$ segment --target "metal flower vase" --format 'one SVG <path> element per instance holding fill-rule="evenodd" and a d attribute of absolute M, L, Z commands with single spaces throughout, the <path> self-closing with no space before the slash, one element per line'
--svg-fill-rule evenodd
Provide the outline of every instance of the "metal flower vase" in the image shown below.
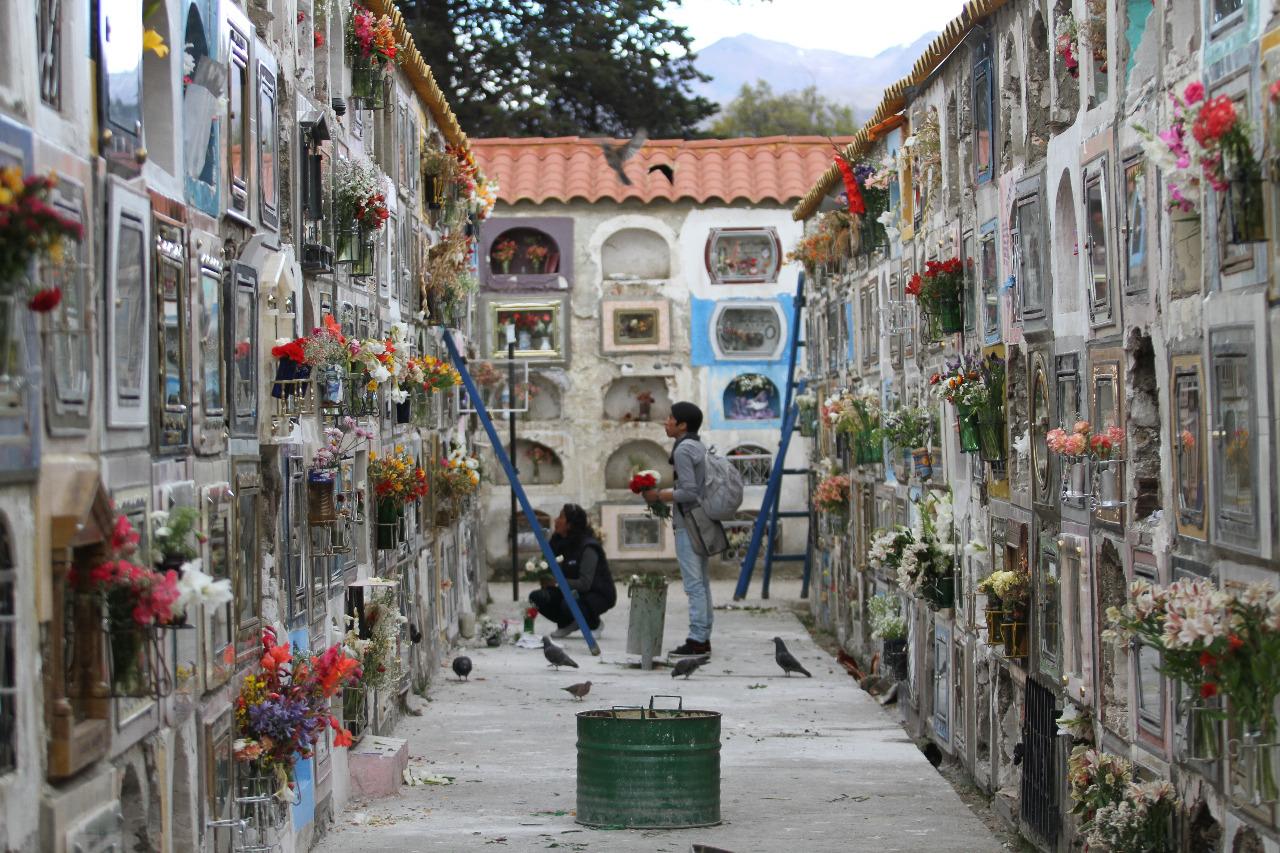
<path fill-rule="evenodd" d="M 641 660 L 641 668 L 647 670 L 652 669 L 654 659 L 661 656 L 667 597 L 667 584 L 655 585 L 651 583 L 633 583 L 628 586 L 628 597 L 630 601 L 626 652 L 630 655 L 638 655 Z"/>

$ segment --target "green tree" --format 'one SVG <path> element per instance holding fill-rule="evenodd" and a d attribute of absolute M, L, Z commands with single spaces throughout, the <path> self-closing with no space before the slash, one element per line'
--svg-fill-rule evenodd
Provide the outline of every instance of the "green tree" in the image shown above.
<path fill-rule="evenodd" d="M 671 0 L 560 0 L 550 3 L 537 0 L 403 0 L 400 4 L 419 50 L 427 61 L 466 133 L 479 137 L 537 135 L 588 135 L 629 136 L 643 126 L 651 137 L 680 137 L 693 134 L 697 125 L 715 112 L 715 104 L 691 93 L 690 84 L 707 79 L 695 69 L 689 34 L 662 16 Z"/>
<path fill-rule="evenodd" d="M 799 91 L 775 94 L 768 82 L 759 79 L 755 85 L 744 84 L 735 99 L 723 108 L 707 129 L 710 136 L 723 138 L 786 135 L 852 135 L 858 128 L 852 108 L 827 99 L 819 93 L 815 85 Z"/>

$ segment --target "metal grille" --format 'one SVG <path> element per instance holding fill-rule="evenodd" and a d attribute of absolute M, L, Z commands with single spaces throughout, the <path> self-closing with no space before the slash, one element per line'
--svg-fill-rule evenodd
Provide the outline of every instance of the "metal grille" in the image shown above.
<path fill-rule="evenodd" d="M 1023 733 L 1023 769 L 1021 787 L 1021 819 L 1040 839 L 1049 844 L 1056 842 L 1060 828 L 1058 752 L 1056 738 L 1058 712 L 1053 692 L 1029 678 L 1026 684 Z"/>
<path fill-rule="evenodd" d="M 15 641 L 16 615 L 14 588 L 16 573 L 13 562 L 7 526 L 0 519 L 0 774 L 16 767 L 16 656 Z"/>

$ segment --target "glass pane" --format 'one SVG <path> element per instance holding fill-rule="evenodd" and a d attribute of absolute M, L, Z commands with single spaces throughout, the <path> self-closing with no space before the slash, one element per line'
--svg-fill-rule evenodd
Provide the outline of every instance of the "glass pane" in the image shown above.
<path fill-rule="evenodd" d="M 1222 512 L 1228 515 L 1251 517 L 1255 498 L 1255 484 L 1253 460 L 1249 366 L 1248 359 L 1240 356 L 1216 356 L 1214 366 L 1217 408 L 1221 433 L 1220 444 L 1224 449 L 1219 467 L 1222 473 L 1218 495 Z"/>
<path fill-rule="evenodd" d="M 1158 726 L 1163 721 L 1162 678 L 1158 670 L 1160 655 L 1158 651 L 1145 644 L 1139 644 L 1137 648 L 1138 704 L 1140 714 L 1143 719 Z"/>
<path fill-rule="evenodd" d="M 258 550 L 257 533 L 257 518 L 256 501 L 257 495 L 256 491 L 242 491 L 238 498 L 237 514 L 239 523 L 237 534 L 238 579 L 237 588 L 238 614 L 241 625 L 256 619 L 259 579 L 256 555 Z"/>
<path fill-rule="evenodd" d="M 38 45 L 41 100 L 55 109 L 61 109 L 61 31 L 63 0 L 40 0 L 38 18 Z"/>
<path fill-rule="evenodd" d="M 1038 496 L 1043 499 L 1047 497 L 1048 481 L 1048 453 L 1046 439 L 1050 426 L 1050 422 L 1045 376 L 1042 371 L 1036 370 L 1032 402 L 1033 407 L 1031 428 L 1033 461 Z"/>
<path fill-rule="evenodd" d="M 1109 304 L 1106 219 L 1104 210 L 1102 180 L 1098 179 L 1088 185 L 1086 192 L 1087 229 L 1088 237 L 1088 253 L 1092 279 L 1091 299 L 1094 308 L 1103 308 Z"/>
<path fill-rule="evenodd" d="M 100 36 L 109 121 L 120 130 L 136 136 L 142 119 L 141 100 L 143 46 L 142 41 L 142 0 L 113 0 L 101 5 L 102 29 Z"/>
<path fill-rule="evenodd" d="M 774 309 L 763 307 L 727 308 L 720 313 L 716 325 L 716 336 L 723 353 L 737 355 L 760 354 L 771 354 L 776 349 L 781 332 L 781 323 Z"/>
<path fill-rule="evenodd" d="M 1042 560 L 1040 595 L 1040 649 L 1043 661 L 1056 671 L 1058 665 L 1060 624 L 1059 579 L 1058 564 L 1055 556 L 1045 555 Z"/>
<path fill-rule="evenodd" d="M 996 263 L 996 244 L 993 236 L 982 237 L 981 249 L 983 316 L 983 327 L 985 336 L 989 338 L 999 335 L 998 291 L 998 273 Z"/>
<path fill-rule="evenodd" d="M 68 263 L 61 265 L 48 265 L 46 277 L 53 278 L 62 289 L 62 299 L 58 307 L 59 333 L 53 336 L 54 382 L 58 399 L 65 403 L 78 403 L 86 400 L 89 392 L 89 339 L 85 326 L 85 288 L 84 243 L 68 241 L 63 244 Z"/>
<path fill-rule="evenodd" d="M 255 413 L 256 398 L 254 384 L 254 292 L 237 286 L 236 292 L 234 370 L 235 380 L 234 390 L 235 396 L 233 411 L 236 417 L 252 417 Z"/>
<path fill-rule="evenodd" d="M 143 367 L 148 337 L 144 325 L 145 312 L 144 293 L 144 232 L 134 223 L 124 220 L 121 225 L 118 241 L 116 276 L 116 300 L 113 323 L 113 356 L 116 374 L 116 394 L 121 399 L 137 400 L 141 398 L 143 383 Z"/>
<path fill-rule="evenodd" d="M 209 535 L 210 575 L 216 580 L 231 579 L 231 568 L 229 550 L 228 524 L 225 512 L 219 511 L 213 518 Z M 210 648 L 216 657 L 208 663 L 215 669 L 228 668 L 235 660 L 220 659 L 220 654 L 232 641 L 232 630 L 233 620 L 232 603 L 229 602 L 215 609 L 205 609 L 208 615 L 210 635 Z"/>
<path fill-rule="evenodd" d="M 1074 373 L 1060 373 L 1057 378 L 1058 384 L 1058 396 L 1057 403 L 1059 414 L 1059 423 L 1068 427 L 1080 418 L 1079 403 L 1078 376 Z"/>
<path fill-rule="evenodd" d="M 20 348 L 20 327 L 17 323 L 15 315 L 16 297 L 12 295 L 0 295 L 0 391 L 11 392 L 15 390 L 10 384 L 15 377 L 21 375 Z"/>
<path fill-rule="evenodd" d="M 170 263 L 162 262 L 159 267 L 163 314 L 161 320 L 162 337 L 161 348 L 163 360 L 160 371 L 162 402 L 164 407 L 176 407 L 184 404 L 181 326 L 179 306 L 179 282 L 180 268 Z"/>
<path fill-rule="evenodd" d="M 1110 376 L 1095 376 L 1095 430 L 1104 429 L 1117 424 L 1117 416 L 1114 384 Z"/>
<path fill-rule="evenodd" d="M 184 124 L 184 158 L 187 174 L 207 185 L 214 183 L 218 149 L 218 124 L 215 119 L 217 97 L 212 91 L 221 89 L 212 59 L 199 4 L 193 2 L 186 5 L 184 68 L 191 69 L 184 72 L 184 115 L 189 116 Z"/>
<path fill-rule="evenodd" d="M 1178 431 L 1175 441 L 1175 448 L 1177 456 L 1177 490 L 1180 510 L 1198 516 L 1204 510 L 1204 474 L 1202 466 L 1204 433 L 1203 429 L 1201 392 L 1199 374 L 1194 372 L 1179 373 L 1175 379 L 1176 419 Z"/>
<path fill-rule="evenodd" d="M 1020 273 L 1024 311 L 1038 313 L 1043 311 L 1044 305 L 1043 283 L 1041 269 L 1041 208 L 1038 196 L 1024 203 L 1019 207 L 1018 228 Z"/>
<path fill-rule="evenodd" d="M 771 231 L 747 231 L 728 233 L 721 232 L 714 235 L 708 254 L 709 270 L 714 281 L 720 283 L 745 280 L 760 281 L 775 281 L 779 260 L 776 250 L 775 238 Z"/>
<path fill-rule="evenodd" d="M 973 331 L 976 327 L 977 312 L 975 308 L 976 300 L 976 271 L 974 263 L 974 237 L 970 235 L 963 239 L 963 244 L 962 256 L 965 261 L 964 290 L 964 297 L 963 312 L 966 331 Z"/>
<path fill-rule="evenodd" d="M 1214 24 L 1219 23 L 1241 9 L 1243 5 L 1243 0 L 1213 0 L 1212 7 L 1212 20 Z"/>
<path fill-rule="evenodd" d="M 221 290 L 219 278 L 210 273 L 202 271 L 201 278 L 202 300 L 200 326 L 203 373 L 203 408 L 206 413 L 220 413 L 223 409 L 223 375 L 224 367 L 221 328 Z"/>
<path fill-rule="evenodd" d="M 261 86 L 259 92 L 259 166 L 261 199 L 264 205 L 274 209 L 277 203 L 276 153 L 278 141 L 276 110 L 276 98 L 274 92 L 265 86 Z"/>
<path fill-rule="evenodd" d="M 975 168 L 979 177 L 990 174 L 992 167 L 992 111 L 989 66 L 984 63 L 983 67 L 975 73 L 974 88 L 975 103 L 974 108 L 975 136 Z"/>
<path fill-rule="evenodd" d="M 1126 188 L 1125 193 L 1127 264 L 1127 284 L 1131 291 L 1146 289 L 1147 263 L 1147 223 L 1144 191 L 1145 185 L 1145 163 L 1139 162 L 1130 165 L 1125 171 Z"/>
<path fill-rule="evenodd" d="M 246 147 L 245 141 L 248 125 L 247 75 L 245 66 L 238 59 L 233 57 L 230 63 L 230 75 L 228 91 L 228 146 L 230 179 L 243 183 L 246 179 L 246 173 L 244 157 Z"/>

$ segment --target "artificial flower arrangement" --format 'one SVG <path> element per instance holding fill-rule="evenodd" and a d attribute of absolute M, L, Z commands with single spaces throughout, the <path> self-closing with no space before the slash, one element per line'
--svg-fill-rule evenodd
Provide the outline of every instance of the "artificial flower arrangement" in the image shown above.
<path fill-rule="evenodd" d="M 327 726 L 334 731 L 333 747 L 347 747 L 353 743 L 352 736 L 331 713 L 329 701 L 345 687 L 354 685 L 361 676 L 360 662 L 337 643 L 315 656 L 299 650 L 295 655 L 288 643 L 277 644 L 275 630 L 267 626 L 262 635 L 261 674 L 245 676 L 235 707 L 236 739 L 232 747 L 236 761 L 257 765 L 263 775 L 274 777 L 277 787 L 273 796 L 283 801 L 291 801 L 295 765 L 300 758 L 309 758 Z"/>
<path fill-rule="evenodd" d="M 874 570 L 896 571 L 905 548 L 914 541 L 914 536 L 908 528 L 898 527 L 887 531 L 878 531 L 874 536 L 868 548 L 867 558 L 869 566 Z"/>
<path fill-rule="evenodd" d="M 545 263 L 550 251 L 548 247 L 540 243 L 534 243 L 526 247 L 524 254 L 536 270 L 541 271 Z"/>
<path fill-rule="evenodd" d="M 1046 435 L 1046 445 L 1050 451 L 1066 456 L 1077 457 L 1089 457 L 1100 460 L 1110 460 L 1122 447 L 1125 437 L 1124 430 L 1114 425 L 1108 426 L 1103 432 L 1093 433 L 1091 423 L 1082 420 L 1075 423 L 1070 434 L 1061 428 L 1055 428 Z"/>
<path fill-rule="evenodd" d="M 381 455 L 374 451 L 369 454 L 368 476 L 373 485 L 374 493 L 380 504 L 398 506 L 416 500 L 428 493 L 428 481 L 426 473 L 404 449 L 403 445 L 396 445 L 392 453 Z"/>
<path fill-rule="evenodd" d="M 1170 831 L 1179 803 L 1172 786 L 1166 779 L 1136 784 L 1133 780 L 1133 766 L 1127 759 L 1082 745 L 1073 749 L 1068 761 L 1068 778 L 1073 805 L 1072 813 L 1083 817 L 1081 828 L 1086 837 L 1087 849 L 1120 853 L 1163 853 L 1174 849 Z"/>
<path fill-rule="evenodd" d="M 353 55 L 376 70 L 384 71 L 399 61 L 399 49 L 390 17 L 386 15 L 379 17 L 358 3 L 352 3 L 352 16 L 349 18 L 347 39 Z"/>
<path fill-rule="evenodd" d="M 476 385 L 482 388 L 491 388 L 500 384 L 503 382 L 503 376 L 495 366 L 489 361 L 480 361 L 471 370 L 471 376 Z"/>
<path fill-rule="evenodd" d="M 739 376 L 734 379 L 732 384 L 734 389 L 738 394 L 751 396 L 770 389 L 772 385 L 771 381 L 763 374 L 753 373 L 747 373 Z"/>
<path fill-rule="evenodd" d="M 896 575 L 899 586 L 907 592 L 924 597 L 935 610 L 950 607 L 954 604 L 953 576 L 955 545 L 953 541 L 953 516 L 950 496 L 931 493 L 920 505 L 920 510 L 915 524 L 910 532 L 910 539 L 902 548 L 896 564 Z"/>
<path fill-rule="evenodd" d="M 509 272 L 509 266 L 517 252 L 517 244 L 512 238 L 506 238 L 496 242 L 492 250 L 492 258 L 500 263 L 504 273 Z"/>
<path fill-rule="evenodd" d="M 207 540 L 200 528 L 200 510 L 194 507 L 180 506 L 168 511 L 156 511 L 149 514 L 152 525 L 151 540 L 153 561 L 162 563 L 183 562 L 195 559 L 199 553 L 199 545 Z"/>
<path fill-rule="evenodd" d="M 1071 77 L 1079 79 L 1079 37 L 1078 26 L 1073 14 L 1068 11 L 1058 15 L 1055 26 L 1055 51 L 1062 60 L 1064 68 Z"/>
<path fill-rule="evenodd" d="M 887 440 L 894 446 L 902 450 L 910 450 L 924 446 L 931 437 L 931 416 L 928 409 L 921 407 L 903 407 L 882 413 L 878 435 Z"/>
<path fill-rule="evenodd" d="M 450 362 L 430 355 L 425 355 L 406 360 L 406 376 L 409 383 L 421 386 L 425 392 L 432 393 L 461 385 L 461 376 Z"/>
<path fill-rule="evenodd" d="M 311 464 L 312 469 L 332 469 L 337 468 L 341 460 L 358 451 L 364 442 L 372 441 L 374 433 L 365 429 L 352 417 L 346 416 L 341 420 L 340 425 L 327 427 L 324 431 L 324 442 L 313 454 Z"/>
<path fill-rule="evenodd" d="M 7 290 L 17 284 L 33 260 L 43 257 L 56 265 L 64 261 L 64 241 L 68 239 L 79 241 L 83 238 L 83 228 L 80 223 L 62 214 L 48 202 L 49 195 L 57 183 L 56 175 L 25 175 L 19 166 L 0 168 L 0 290 Z M 28 309 L 38 312 L 52 311 L 60 303 L 62 294 L 57 284 L 46 287 L 33 283 L 28 288 Z"/>
<path fill-rule="evenodd" d="M 437 485 L 437 493 L 441 499 L 460 502 L 477 491 L 481 480 L 479 460 L 468 453 L 466 449 L 460 445 L 454 445 L 447 456 L 437 461 L 434 466 L 433 478 Z"/>
<path fill-rule="evenodd" d="M 963 294 L 966 262 L 957 256 L 943 261 L 926 261 L 924 273 L 914 273 L 906 285 L 905 292 L 915 298 L 930 321 L 933 337 L 960 332 L 963 328 Z"/>
<path fill-rule="evenodd" d="M 1203 179 L 1219 192 L 1229 192 L 1233 181 L 1242 182 L 1240 204 L 1232 204 L 1233 224 L 1242 237 L 1255 235 L 1262 226 L 1261 198 L 1253 196 L 1262 172 L 1253 154 L 1249 127 L 1230 96 L 1222 95 L 1207 99 L 1204 84 L 1194 80 L 1184 88 L 1182 96 L 1170 91 L 1173 117 L 1168 127 L 1155 133 L 1135 124 L 1135 129 L 1143 136 L 1145 152 L 1165 177 L 1169 210 L 1190 214 L 1195 212 L 1201 201 Z"/>
<path fill-rule="evenodd" d="M 815 508 L 821 513 L 842 518 L 848 515 L 851 490 L 849 477 L 845 474 L 833 473 L 823 478 L 816 486 L 813 497 Z"/>
<path fill-rule="evenodd" d="M 795 246 L 786 256 L 786 262 L 798 262 L 804 265 L 811 276 L 818 267 L 829 265 L 835 258 L 834 250 L 835 236 L 831 231 L 821 227 L 816 227 L 798 240 Z"/>
<path fill-rule="evenodd" d="M 341 159 L 336 162 L 334 178 L 335 196 L 344 217 L 350 217 L 365 231 L 371 233 L 380 230 L 391 214 L 386 203 L 385 183 L 381 172 L 372 162 L 361 160 Z"/>
<path fill-rule="evenodd" d="M 938 398 L 955 406 L 962 452 L 973 452 L 981 449 L 988 458 L 1001 458 L 1003 454 L 1006 362 L 997 355 L 992 354 L 982 358 L 964 355 L 949 361 L 942 371 L 932 375 L 929 382 Z"/>
<path fill-rule="evenodd" d="M 1240 590 L 1223 590 L 1204 580 L 1175 581 L 1164 588 L 1138 578 L 1129 585 L 1127 603 L 1121 608 L 1109 607 L 1106 614 L 1111 627 L 1102 635 L 1109 640 L 1122 640 L 1134 637 L 1160 652 L 1159 671 L 1188 687 L 1206 701 L 1224 695 L 1229 703 L 1226 710 L 1201 715 L 1211 728 L 1214 717 L 1238 720 L 1247 740 L 1254 743 L 1273 744 L 1276 731 L 1275 700 L 1280 691 L 1280 595 L 1270 583 L 1253 583 Z M 1251 781 L 1266 801 L 1280 796 L 1270 757 L 1257 761 L 1258 776 Z M 1216 738 L 1210 729 L 1204 742 L 1213 744 Z"/>
<path fill-rule="evenodd" d="M 806 390 L 795 397 L 801 434 L 807 437 L 811 437 L 816 434 L 818 411 L 818 398 L 811 390 Z"/>
<path fill-rule="evenodd" d="M 997 611 L 1017 621 L 1025 621 L 1029 604 L 1030 588 L 1030 576 L 1026 572 L 1011 570 L 996 570 L 978 583 L 976 591 L 987 596 L 987 611 Z"/>
<path fill-rule="evenodd" d="M 631 479 L 628 486 L 631 492 L 638 495 L 652 489 L 657 489 L 660 481 L 660 476 L 657 471 L 647 469 L 638 471 Z M 650 502 L 646 501 L 648 514 L 652 517 L 660 519 L 671 518 L 671 507 L 663 501 Z"/>
<path fill-rule="evenodd" d="M 533 467 L 533 476 L 535 480 L 539 477 L 540 469 L 540 465 L 552 462 L 554 459 L 554 455 L 550 449 L 540 444 L 533 444 L 528 448 L 527 455 L 531 462 Z"/>
<path fill-rule="evenodd" d="M 906 620 L 902 614 L 901 602 L 897 595 L 883 594 L 874 595 L 868 602 L 869 619 L 872 630 L 871 635 L 873 639 L 881 639 L 889 641 L 902 640 L 907 636 L 907 627 Z"/>
<path fill-rule="evenodd" d="M 442 192 L 445 185 L 453 183 L 459 171 L 459 163 L 457 157 L 447 149 L 428 146 L 422 152 L 420 156 L 420 167 L 425 177 L 438 179 L 440 183 L 440 188 Z M 439 202 L 441 197 L 433 200 Z"/>
<path fill-rule="evenodd" d="M 360 621 L 350 614 L 345 616 L 348 627 L 344 640 L 346 651 L 360 663 L 358 686 L 386 692 L 394 691 L 399 688 L 403 673 L 398 642 L 402 628 L 409 620 L 398 611 L 395 592 L 390 587 L 382 587 L 363 607 L 363 617 Z"/>

